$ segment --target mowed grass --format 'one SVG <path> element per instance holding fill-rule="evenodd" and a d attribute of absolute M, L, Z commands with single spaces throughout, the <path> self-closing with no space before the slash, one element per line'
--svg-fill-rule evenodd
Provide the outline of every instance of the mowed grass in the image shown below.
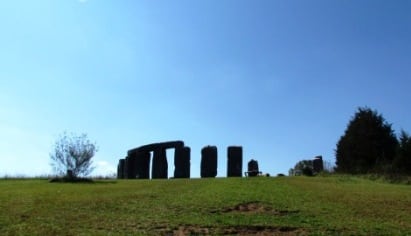
<path fill-rule="evenodd" d="M 75 184 L 61 183 L 50 183 L 46 180 L 0 180 L 0 235 L 200 235 L 204 234 L 215 235 L 227 234 L 238 235 L 282 235 L 319 235 L 404 235 L 411 234 L 411 186 L 376 182 L 360 178 L 345 176 L 333 176 L 331 177 L 303 177 L 194 179 L 154 180 L 122 180 Z"/>

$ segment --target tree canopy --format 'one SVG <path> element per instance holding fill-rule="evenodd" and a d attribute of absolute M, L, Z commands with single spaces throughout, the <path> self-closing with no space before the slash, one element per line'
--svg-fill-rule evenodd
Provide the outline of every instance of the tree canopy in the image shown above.
<path fill-rule="evenodd" d="M 55 172 L 59 175 L 63 175 L 71 173 L 72 177 L 82 176 L 86 176 L 91 173 L 93 169 L 92 162 L 92 158 L 98 150 L 97 146 L 88 139 L 87 134 L 83 134 L 79 135 L 63 133 L 58 140 L 54 143 L 54 149 L 50 155 L 51 160 L 51 164 Z"/>
<path fill-rule="evenodd" d="M 375 111 L 368 108 L 359 108 L 358 110 L 348 124 L 344 134 L 338 141 L 336 149 L 336 170 L 340 172 L 351 173 L 356 174 L 372 172 L 378 172 L 390 165 L 395 157 L 398 142 L 390 124 L 386 122 L 382 115 Z"/>
<path fill-rule="evenodd" d="M 397 150 L 397 155 L 393 162 L 393 170 L 401 174 L 406 174 L 411 175 L 411 138 L 405 131 L 401 131 L 401 133 L 399 139 L 399 144 Z"/>

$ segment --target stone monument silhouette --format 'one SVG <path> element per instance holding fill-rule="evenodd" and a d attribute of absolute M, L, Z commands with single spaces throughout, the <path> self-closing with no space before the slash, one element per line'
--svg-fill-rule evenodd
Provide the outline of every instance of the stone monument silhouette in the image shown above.
<path fill-rule="evenodd" d="M 168 178 L 168 174 L 167 149 L 174 149 L 174 178 L 190 178 L 191 151 L 190 147 L 185 146 L 184 141 L 171 141 L 167 142 L 153 143 L 128 150 L 127 155 L 125 158 L 119 160 L 117 168 L 117 179 L 150 179 L 150 163 L 151 165 L 151 179 L 164 179 Z M 218 154 L 216 146 L 205 146 L 201 151 L 201 161 L 200 172 L 201 178 L 213 178 L 217 176 Z M 242 146 L 229 146 L 227 149 L 227 177 L 242 177 L 243 159 L 243 150 Z M 257 171 L 256 175 L 258 174 L 258 163 L 253 164 L 257 166 Z M 250 176 L 254 175 L 253 171 Z M 249 172 L 250 170 L 250 162 L 249 164 Z"/>
<path fill-rule="evenodd" d="M 200 174 L 202 178 L 212 178 L 216 177 L 217 173 L 217 147 L 215 146 L 205 146 L 201 151 L 201 169 Z"/>
<path fill-rule="evenodd" d="M 322 156 L 320 155 L 321 156 L 316 156 L 313 161 L 312 164 L 313 162 L 313 171 L 316 173 L 321 173 L 319 172 L 323 171 L 324 167 Z"/>
<path fill-rule="evenodd" d="M 227 149 L 227 177 L 242 177 L 242 167 L 243 151 L 241 146 L 229 146 Z"/>
<path fill-rule="evenodd" d="M 248 171 L 245 173 L 250 177 L 254 177 L 259 175 L 260 173 L 261 175 L 261 171 L 259 171 L 259 169 L 258 162 L 256 160 L 252 159 L 248 162 Z"/>
<path fill-rule="evenodd" d="M 175 172 L 178 178 L 190 178 L 190 148 L 184 146 L 184 141 L 171 141 L 169 142 L 155 143 L 142 146 L 129 150 L 125 159 L 120 159 L 118 166 L 118 177 L 120 177 L 131 179 L 150 179 L 150 169 L 151 153 L 153 153 L 151 174 L 151 178 L 156 179 L 161 179 L 168 178 L 168 165 L 166 153 L 166 149 L 175 148 L 175 160 L 179 160 L 175 164 Z"/>

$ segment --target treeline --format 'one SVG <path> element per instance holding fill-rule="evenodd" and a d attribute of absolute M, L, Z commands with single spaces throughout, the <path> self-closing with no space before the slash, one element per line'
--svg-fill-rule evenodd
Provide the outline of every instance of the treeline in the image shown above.
<path fill-rule="evenodd" d="M 411 175 L 411 136 L 403 130 L 400 133 L 398 138 L 391 125 L 385 120 L 383 116 L 376 111 L 366 107 L 358 110 L 348 124 L 344 134 L 340 138 L 337 144 L 335 152 L 336 158 L 336 164 L 335 171 L 340 173 L 359 174 L 388 174 Z"/>

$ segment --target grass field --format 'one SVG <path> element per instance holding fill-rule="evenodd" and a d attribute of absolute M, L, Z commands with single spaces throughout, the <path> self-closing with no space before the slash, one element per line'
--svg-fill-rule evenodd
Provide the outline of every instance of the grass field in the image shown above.
<path fill-rule="evenodd" d="M 377 235 L 404 235 L 411 234 L 411 186 L 382 183 L 355 177 L 333 176 L 329 177 L 226 178 L 216 179 L 132 180 L 98 181 L 94 183 L 71 184 L 65 183 L 50 183 L 46 180 L 0 180 L 0 235 L 208 235 Z"/>

